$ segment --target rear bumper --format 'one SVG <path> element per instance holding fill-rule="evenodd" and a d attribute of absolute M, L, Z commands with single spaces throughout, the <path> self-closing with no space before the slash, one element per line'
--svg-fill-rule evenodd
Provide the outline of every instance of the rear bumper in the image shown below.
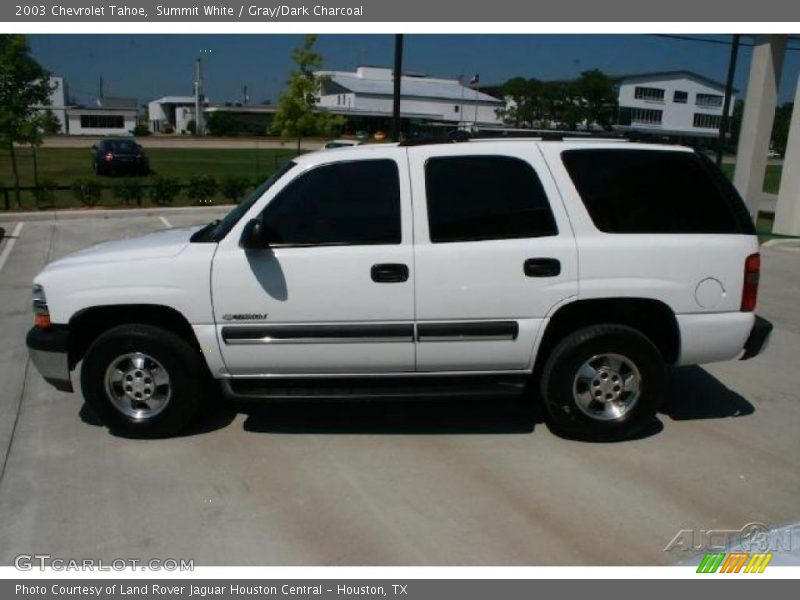
<path fill-rule="evenodd" d="M 26 337 L 26 343 L 31 360 L 36 368 L 46 381 L 60 391 L 72 392 L 73 388 L 70 376 L 70 370 L 68 354 L 68 327 L 55 325 L 45 329 L 34 327 L 29 331 Z"/>
<path fill-rule="evenodd" d="M 740 358 L 742 360 L 746 360 L 755 357 L 764 351 L 768 345 L 773 328 L 772 323 L 765 319 L 756 315 L 754 324 L 744 345 L 744 352 Z"/>

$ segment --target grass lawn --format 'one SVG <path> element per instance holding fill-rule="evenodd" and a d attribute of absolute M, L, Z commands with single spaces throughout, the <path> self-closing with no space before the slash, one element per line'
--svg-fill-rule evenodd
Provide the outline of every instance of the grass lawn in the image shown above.
<path fill-rule="evenodd" d="M 273 149 L 204 149 L 155 148 L 146 150 L 153 173 L 145 177 L 137 177 L 136 180 L 144 184 L 150 183 L 156 176 L 168 176 L 183 182 L 194 176 L 209 175 L 219 178 L 231 176 L 246 178 L 254 183 L 269 176 L 277 166 L 294 155 L 293 150 Z M 101 177 L 94 175 L 91 169 L 91 154 L 85 149 L 42 148 L 37 151 L 37 162 L 40 182 L 48 182 L 60 185 L 71 185 L 76 179 L 91 179 L 109 187 L 122 180 L 118 177 Z M 29 148 L 19 148 L 16 152 L 21 186 L 34 185 L 32 153 Z M 0 153 L 0 185 L 9 187 L 13 185 L 11 162 L 8 153 Z M 56 208 L 81 205 L 69 191 L 58 191 L 56 195 Z M 105 190 L 100 204 L 104 206 L 120 205 L 110 190 Z M 22 192 L 22 209 L 35 209 L 35 202 L 30 192 Z M 192 202 L 182 194 L 175 199 L 174 206 L 188 205 Z M 223 201 L 219 194 L 213 201 L 219 203 Z M 13 192 L 10 192 L 12 207 L 14 203 Z"/>
<path fill-rule="evenodd" d="M 782 165 L 767 165 L 765 174 L 763 191 L 772 194 L 778 194 L 782 170 Z M 732 178 L 735 164 L 729 163 L 726 163 L 721 166 L 723 171 L 729 178 Z"/>

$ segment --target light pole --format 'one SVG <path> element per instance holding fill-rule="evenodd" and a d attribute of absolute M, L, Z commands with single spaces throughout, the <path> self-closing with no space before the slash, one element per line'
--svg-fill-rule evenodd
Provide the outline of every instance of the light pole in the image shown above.
<path fill-rule="evenodd" d="M 401 88 L 402 65 L 403 43 L 403 34 L 395 34 L 394 64 L 394 77 L 393 100 L 392 133 L 392 141 L 398 142 L 400 135 L 400 110 Z"/>

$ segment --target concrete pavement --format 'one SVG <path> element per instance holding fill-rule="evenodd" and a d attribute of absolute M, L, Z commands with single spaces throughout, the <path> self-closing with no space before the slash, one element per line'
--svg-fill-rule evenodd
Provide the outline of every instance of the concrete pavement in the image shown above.
<path fill-rule="evenodd" d="M 405 403 L 314 403 L 229 406 L 181 438 L 153 441 L 124 439 L 110 435 L 85 407 L 80 395 L 59 393 L 47 385 L 27 360 L 23 338 L 30 325 L 30 280 L 47 261 L 98 241 L 159 229 L 190 224 L 208 221 L 207 215 L 176 211 L 168 213 L 26 221 L 0 273 L 0 465 L 0 564 L 10 564 L 19 553 L 45 553 L 64 558 L 95 557 L 194 558 L 197 564 L 256 565 L 673 564 L 686 556 L 662 551 L 680 529 L 739 528 L 753 520 L 774 526 L 800 521 L 800 369 L 800 254 L 765 247 L 760 312 L 777 325 L 767 353 L 750 361 L 673 370 L 670 399 L 658 420 L 642 439 L 616 444 L 587 444 L 559 439 L 549 432 L 536 409 L 516 401 Z M 24 217 L 0 217 L 0 225 L 8 235 Z"/>

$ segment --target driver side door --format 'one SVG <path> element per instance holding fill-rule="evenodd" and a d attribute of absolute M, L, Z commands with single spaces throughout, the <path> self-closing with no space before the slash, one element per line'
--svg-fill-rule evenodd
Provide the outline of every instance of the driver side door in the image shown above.
<path fill-rule="evenodd" d="M 268 247 L 250 251 L 239 247 L 237 236 L 229 236 L 219 245 L 212 268 L 212 289 L 217 336 L 228 371 L 232 376 L 358 374 L 409 372 L 415 369 L 415 348 L 413 338 L 413 261 L 410 196 L 405 152 L 395 148 L 376 158 L 374 152 L 348 152 L 348 159 L 306 167 L 270 199 L 259 216 L 270 241 Z"/>

